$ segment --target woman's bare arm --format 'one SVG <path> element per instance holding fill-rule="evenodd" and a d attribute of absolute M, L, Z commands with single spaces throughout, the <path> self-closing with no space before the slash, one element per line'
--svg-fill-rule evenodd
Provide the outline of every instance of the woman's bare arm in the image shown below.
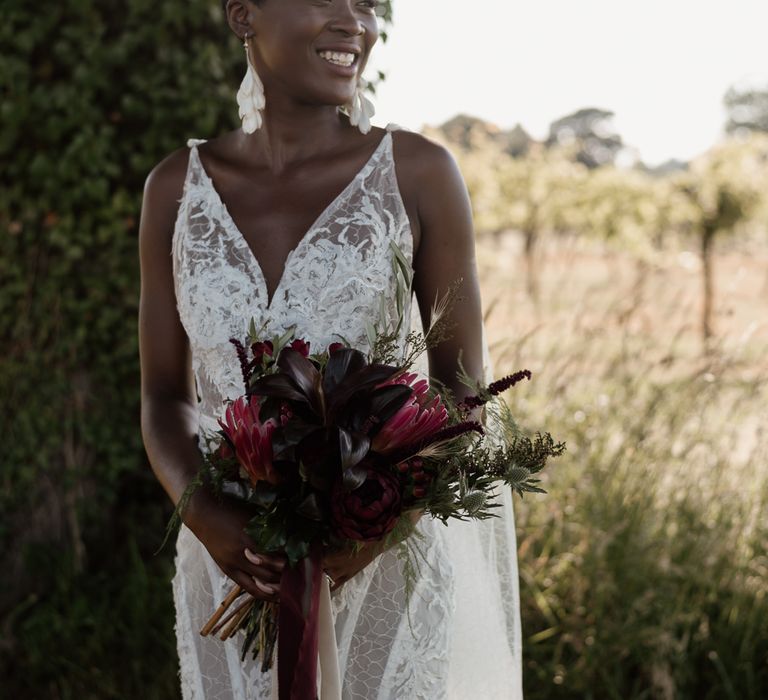
<path fill-rule="evenodd" d="M 191 369 L 189 342 L 177 311 L 171 254 L 173 231 L 187 163 L 187 150 L 181 150 L 171 155 L 155 167 L 146 180 L 139 232 L 139 252 L 141 271 L 141 294 L 139 310 L 139 337 L 141 368 L 141 424 L 144 443 L 153 471 L 174 504 L 178 503 L 190 482 L 199 472 L 202 462 L 197 443 L 197 399 Z M 263 586 L 268 585 L 276 592 L 285 558 L 260 553 L 264 563 L 256 565 L 247 559 L 244 552 L 247 547 L 256 552 L 253 541 L 242 530 L 252 514 L 247 507 L 233 499 L 218 500 L 205 487 L 196 489 L 183 516 L 184 522 L 206 547 L 223 572 L 256 597 L 275 600 L 276 594 Z"/>
<path fill-rule="evenodd" d="M 419 248 L 414 263 L 414 288 L 419 304 L 424 328 L 428 328 L 431 308 L 436 298 L 443 296 L 453 282 L 462 279 L 457 300 L 449 317 L 454 325 L 450 338 L 428 351 L 430 375 L 448 387 L 459 400 L 472 392 L 457 379 L 459 351 L 462 350 L 461 361 L 468 375 L 478 380 L 483 379 L 482 334 L 482 309 L 475 250 L 475 240 L 470 199 L 465 183 L 454 158 L 444 147 L 419 136 L 421 154 L 419 159 L 421 169 L 417 203 L 421 235 Z"/>
<path fill-rule="evenodd" d="M 178 503 L 188 484 L 200 469 L 201 459 L 196 443 L 197 423 L 195 390 L 191 372 L 189 347 L 186 334 L 178 316 L 173 281 L 172 259 L 170 255 L 174 223 L 184 178 L 183 159 L 173 154 L 150 173 L 145 184 L 139 232 L 139 247 L 141 274 L 141 292 L 139 310 L 139 342 L 141 366 L 141 390 L 142 402 L 141 421 L 143 438 L 153 470 L 174 504 Z"/>

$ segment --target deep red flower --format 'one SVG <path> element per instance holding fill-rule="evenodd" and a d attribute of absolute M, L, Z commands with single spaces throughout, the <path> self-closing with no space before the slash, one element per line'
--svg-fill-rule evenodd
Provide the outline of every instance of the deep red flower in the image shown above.
<path fill-rule="evenodd" d="M 269 340 L 265 341 L 259 341 L 252 344 L 251 348 L 253 356 L 253 363 L 257 365 L 262 363 L 264 356 L 273 357 L 273 343 Z"/>
<path fill-rule="evenodd" d="M 398 412 L 385 422 L 373 439 L 371 447 L 375 452 L 388 453 L 400 446 L 414 444 L 424 440 L 440 430 L 448 419 L 448 413 L 438 393 L 430 400 L 428 392 L 429 386 L 428 381 L 415 373 L 405 373 L 394 379 L 386 382 L 379 386 L 398 383 L 410 386 L 414 391 Z"/>
<path fill-rule="evenodd" d="M 346 347 L 343 343 L 339 342 L 332 342 L 328 347 L 328 352 L 329 354 L 335 351 Z"/>
<path fill-rule="evenodd" d="M 298 351 L 302 355 L 306 358 L 310 353 L 310 342 L 302 339 L 297 338 L 290 343 L 289 347 Z"/>
<path fill-rule="evenodd" d="M 276 421 L 271 418 L 262 423 L 259 418 L 259 405 L 257 397 L 241 396 L 227 406 L 224 421 L 218 420 L 219 424 L 234 448 L 236 457 L 254 487 L 261 479 L 275 485 L 279 482 L 279 477 L 272 464 L 273 454 L 271 436 L 277 425 Z"/>
<path fill-rule="evenodd" d="M 345 491 L 341 479 L 336 482 L 331 493 L 331 505 L 332 523 L 336 534 L 349 539 L 361 541 L 378 541 L 393 529 L 401 513 L 401 497 L 399 480 L 394 474 L 374 468 L 370 465 L 364 462 L 360 465 L 367 467 L 367 477 L 361 486 L 349 492 Z"/>

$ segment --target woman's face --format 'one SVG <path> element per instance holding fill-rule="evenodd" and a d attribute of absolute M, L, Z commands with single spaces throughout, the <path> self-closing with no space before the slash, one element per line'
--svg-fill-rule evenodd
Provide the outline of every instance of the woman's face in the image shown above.
<path fill-rule="evenodd" d="M 378 21 L 376 15 L 377 0 L 265 0 L 259 5 L 251 5 L 251 24 L 253 36 L 249 42 L 252 60 L 264 84 L 267 97 L 270 90 L 281 89 L 294 98 L 312 103 L 342 105 L 351 100 L 372 48 L 379 36 Z"/>

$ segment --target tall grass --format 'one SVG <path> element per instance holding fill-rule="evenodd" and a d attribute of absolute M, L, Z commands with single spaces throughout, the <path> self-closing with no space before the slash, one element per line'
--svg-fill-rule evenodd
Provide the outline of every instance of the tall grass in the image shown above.
<path fill-rule="evenodd" d="M 533 380 L 506 397 L 523 425 L 542 426 L 568 443 L 568 453 L 551 464 L 542 484 L 549 494 L 516 501 L 523 624 L 526 698 L 567 698 L 719 698 L 768 698 L 768 421 L 768 345 L 758 334 L 730 332 L 707 358 L 699 355 L 695 334 L 697 286 L 673 265 L 653 271 L 638 296 L 629 258 L 582 253 L 569 261 L 561 250 L 545 261 L 542 304 L 537 310 L 526 302 L 511 259 L 481 250 L 485 299 L 500 298 L 489 319 L 498 374 L 525 367 L 533 371 Z"/>

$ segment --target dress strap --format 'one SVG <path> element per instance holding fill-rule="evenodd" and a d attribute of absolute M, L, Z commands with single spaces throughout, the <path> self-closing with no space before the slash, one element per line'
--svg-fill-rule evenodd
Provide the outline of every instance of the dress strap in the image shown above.
<path fill-rule="evenodd" d="M 185 180 L 185 188 L 189 182 L 198 182 L 201 178 L 201 173 L 204 169 L 201 162 L 197 146 L 206 142 L 206 139 L 201 139 L 189 138 L 186 143 L 189 152 L 187 168 Z"/>
<path fill-rule="evenodd" d="M 200 144 L 205 142 L 205 139 L 198 139 L 190 138 L 185 142 L 189 150 L 182 195 L 178 200 L 180 212 L 189 205 L 190 199 L 190 191 L 196 187 L 200 182 L 200 172 L 202 168 L 197 147 Z M 185 235 L 186 231 L 185 227 L 180 224 L 181 219 L 177 213 L 177 218 L 172 241 L 172 254 L 175 260 L 180 259 L 182 247 L 182 241 Z"/>
<path fill-rule="evenodd" d="M 391 122 L 386 125 L 385 129 L 389 132 L 397 130 L 406 130 L 405 128 L 393 122 Z"/>

